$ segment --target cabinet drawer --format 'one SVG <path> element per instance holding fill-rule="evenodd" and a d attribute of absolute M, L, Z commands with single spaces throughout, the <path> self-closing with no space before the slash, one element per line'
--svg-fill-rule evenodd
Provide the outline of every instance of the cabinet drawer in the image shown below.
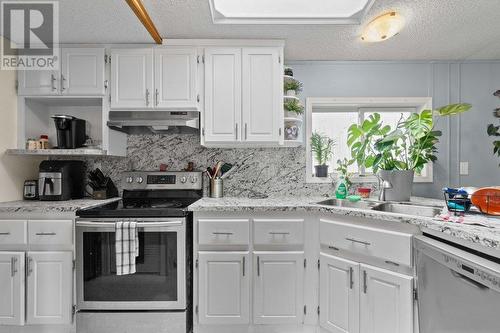
<path fill-rule="evenodd" d="M 304 220 L 300 219 L 254 219 L 254 244 L 259 245 L 301 245 L 304 243 L 303 234 L 303 224 Z"/>
<path fill-rule="evenodd" d="M 22 245 L 27 243 L 27 220 L 0 220 L 0 245 Z"/>
<path fill-rule="evenodd" d="M 199 233 L 199 245 L 249 245 L 249 220 L 245 219 L 216 220 L 212 219 L 198 219 Z"/>
<path fill-rule="evenodd" d="M 32 245 L 71 245 L 73 240 L 73 224 L 72 220 L 29 220 L 28 227 L 28 233 L 29 243 Z"/>
<path fill-rule="evenodd" d="M 322 245 L 330 246 L 369 256 L 377 257 L 384 260 L 409 266 L 412 266 L 411 254 L 412 256 L 412 248 L 411 243 L 412 235 L 395 231 L 373 228 L 366 226 L 360 226 L 347 223 L 321 219 L 320 222 L 320 241 Z"/>

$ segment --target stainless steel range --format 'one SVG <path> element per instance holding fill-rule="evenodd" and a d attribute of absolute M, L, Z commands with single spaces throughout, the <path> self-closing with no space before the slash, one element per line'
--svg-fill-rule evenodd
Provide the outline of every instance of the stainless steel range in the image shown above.
<path fill-rule="evenodd" d="M 192 219 L 186 208 L 202 196 L 202 174 L 198 172 L 127 172 L 122 175 L 123 191 L 122 200 L 99 207 L 77 211 L 76 232 L 77 259 L 76 263 L 77 281 L 77 326 L 78 332 L 134 331 L 135 326 L 140 333 L 153 332 L 189 332 L 192 327 Z M 128 275 L 116 275 L 115 242 L 115 223 L 123 221 L 135 221 L 138 229 L 139 254 L 136 258 L 136 273 Z M 142 322 L 147 317 L 147 323 Z"/>

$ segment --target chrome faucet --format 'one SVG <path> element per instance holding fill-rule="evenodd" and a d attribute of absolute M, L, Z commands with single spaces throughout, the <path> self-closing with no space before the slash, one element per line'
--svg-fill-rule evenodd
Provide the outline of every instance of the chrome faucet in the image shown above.
<path fill-rule="evenodd" d="M 378 179 L 379 197 L 379 201 L 386 201 L 386 191 L 387 189 L 391 189 L 393 187 L 391 183 L 387 180 L 382 179 L 379 175 L 376 175 L 377 179 Z"/>

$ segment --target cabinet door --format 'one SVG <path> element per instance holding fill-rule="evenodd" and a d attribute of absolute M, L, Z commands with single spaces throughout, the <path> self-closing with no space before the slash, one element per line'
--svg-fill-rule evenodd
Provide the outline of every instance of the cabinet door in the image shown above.
<path fill-rule="evenodd" d="M 348 260 L 325 254 L 320 254 L 320 326 L 332 333 L 355 333 L 359 332 L 359 264 Z"/>
<path fill-rule="evenodd" d="M 61 52 L 62 57 L 61 86 L 61 93 L 67 95 L 105 95 L 104 82 L 104 48 L 63 48 Z"/>
<path fill-rule="evenodd" d="M 254 324 L 289 324 L 302 323 L 304 314 L 303 287 L 304 269 L 304 256 L 303 252 L 254 252 L 254 265 L 255 269 L 254 276 Z"/>
<path fill-rule="evenodd" d="M 164 49 L 160 48 L 154 50 L 155 58 L 155 91 L 154 102 L 156 107 L 161 108 L 176 108 L 197 109 L 198 104 L 197 97 L 197 88 L 196 84 L 197 80 L 197 53 L 195 48 L 168 48 Z"/>
<path fill-rule="evenodd" d="M 280 129 L 283 124 L 283 101 L 282 66 L 280 63 L 280 48 L 262 48 L 243 48 L 242 65 L 243 70 L 242 79 L 242 106 L 243 128 L 243 140 L 251 142 L 279 142 Z"/>
<path fill-rule="evenodd" d="M 241 49 L 237 48 L 207 48 L 205 51 L 205 85 L 204 142 L 234 142 L 241 141 Z"/>
<path fill-rule="evenodd" d="M 25 255 L 21 252 L 0 252 L 0 321 L 0 325 L 24 325 L 25 304 L 24 267 Z"/>
<path fill-rule="evenodd" d="M 18 95 L 26 95 L 30 96 L 37 95 L 59 95 L 59 71 L 41 70 L 18 70 Z"/>
<path fill-rule="evenodd" d="M 26 269 L 27 273 L 27 324 L 67 324 L 71 323 L 72 303 L 72 252 L 28 252 L 27 265 Z"/>
<path fill-rule="evenodd" d="M 248 252 L 199 252 L 199 324 L 249 324 L 249 319 L 250 292 L 249 273 L 249 256 Z"/>
<path fill-rule="evenodd" d="M 360 328 L 362 333 L 409 333 L 413 332 L 413 288 L 412 277 L 400 274 L 374 267 L 361 264 L 360 267 L 361 280 L 360 287 Z"/>
<path fill-rule="evenodd" d="M 132 108 L 145 109 L 152 108 L 153 104 L 153 93 L 152 89 L 153 85 L 153 72 L 152 49 L 116 49 L 111 52 L 112 59 L 111 62 L 111 108 Z"/>

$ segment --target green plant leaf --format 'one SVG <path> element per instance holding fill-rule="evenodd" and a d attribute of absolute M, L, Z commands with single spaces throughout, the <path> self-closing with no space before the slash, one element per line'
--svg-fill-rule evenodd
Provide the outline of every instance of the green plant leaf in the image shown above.
<path fill-rule="evenodd" d="M 460 103 L 458 104 L 452 104 L 438 108 L 436 111 L 442 116 L 446 116 L 455 115 L 465 112 L 471 109 L 472 105 L 465 103 Z"/>

